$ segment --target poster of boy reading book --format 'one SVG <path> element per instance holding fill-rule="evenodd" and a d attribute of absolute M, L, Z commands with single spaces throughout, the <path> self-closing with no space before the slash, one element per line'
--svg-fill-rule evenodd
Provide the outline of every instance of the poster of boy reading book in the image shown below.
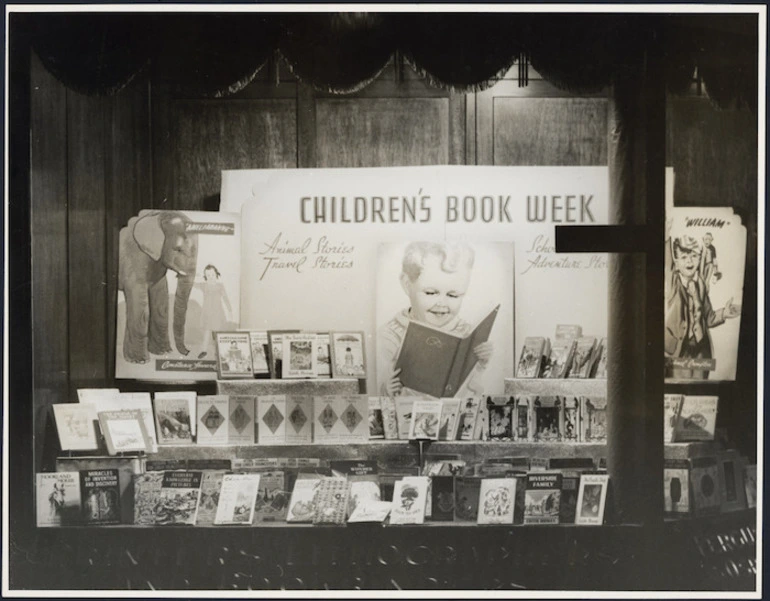
<path fill-rule="evenodd" d="M 379 393 L 389 396 L 470 396 L 484 393 L 486 379 L 492 381 L 487 369 L 499 354 L 495 372 L 501 369 L 502 352 L 497 352 L 493 335 L 504 341 L 505 330 L 510 326 L 510 305 L 503 309 L 504 319 L 497 320 L 500 305 L 494 308 L 493 301 L 507 299 L 512 287 L 511 257 L 513 248 L 507 244 L 479 244 L 474 247 L 464 242 L 432 241 L 417 241 L 398 245 L 382 244 L 378 277 L 378 322 L 383 324 L 378 330 L 377 362 Z M 419 328 L 425 344 L 418 350 L 410 349 L 411 337 Z M 410 352 L 421 360 L 405 363 L 403 355 Z M 405 381 L 406 369 L 413 372 Z M 400 305 L 401 309 L 393 315 L 393 310 Z M 404 308 L 404 294 L 409 304 Z M 396 277 L 400 285 L 394 286 Z"/>

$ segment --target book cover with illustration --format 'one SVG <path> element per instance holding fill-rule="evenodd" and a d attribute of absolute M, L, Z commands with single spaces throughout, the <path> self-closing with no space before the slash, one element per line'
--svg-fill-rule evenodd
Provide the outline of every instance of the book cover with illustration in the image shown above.
<path fill-rule="evenodd" d="M 578 442 L 580 439 L 580 397 L 571 396 L 560 397 L 562 408 L 562 424 L 561 428 L 562 438 L 563 442 Z"/>
<path fill-rule="evenodd" d="M 485 478 L 481 480 L 477 519 L 478 524 L 513 524 L 516 493 L 516 478 L 510 477 L 506 478 Z"/>
<path fill-rule="evenodd" d="M 515 416 L 515 428 L 514 432 L 516 441 L 532 441 L 533 429 L 531 421 L 533 397 L 528 396 L 521 396 L 516 397 Z"/>
<path fill-rule="evenodd" d="M 566 378 L 571 364 L 576 344 L 575 338 L 557 338 L 551 343 L 550 352 L 546 364 L 544 365 L 542 378 Z"/>
<path fill-rule="evenodd" d="M 536 396 L 533 402 L 533 421 L 534 427 L 533 440 L 536 442 L 558 442 L 562 440 L 562 415 L 561 398 L 557 396 Z"/>
<path fill-rule="evenodd" d="M 427 400 L 421 399 L 414 402 L 412 409 L 412 418 L 410 422 L 409 437 L 410 440 L 422 439 L 425 440 L 438 440 L 442 406 L 441 400 Z"/>
<path fill-rule="evenodd" d="M 385 429 L 381 397 L 373 396 L 375 397 L 369 396 L 369 403 L 368 419 L 369 427 L 369 434 L 368 436 L 370 440 L 385 439 Z"/>
<path fill-rule="evenodd" d="M 157 437 L 155 426 L 153 407 L 150 392 L 121 392 L 118 396 L 117 401 L 119 409 L 136 409 L 140 411 L 150 443 L 149 453 L 156 453 L 158 448 Z"/>
<path fill-rule="evenodd" d="M 395 440 L 399 438 L 399 422 L 397 412 L 395 399 L 388 396 L 381 396 L 380 398 L 382 410 L 384 437 L 387 440 Z"/>
<path fill-rule="evenodd" d="M 574 378 L 589 378 L 590 376 L 596 343 L 596 338 L 592 336 L 582 336 L 577 338 L 571 363 L 567 373 L 567 377 Z"/>
<path fill-rule="evenodd" d="M 253 373 L 255 377 L 260 376 L 269 376 L 268 353 L 268 336 L 266 331 L 248 331 L 251 349 L 252 365 Z"/>
<path fill-rule="evenodd" d="M 474 440 L 479 411 L 483 400 L 481 397 L 470 397 L 463 400 L 461 407 L 461 421 L 458 427 L 459 433 L 459 440 L 467 441 Z"/>
<path fill-rule="evenodd" d="M 156 525 L 195 525 L 197 513 L 201 489 L 202 471 L 177 470 L 164 472 L 156 515 Z"/>
<path fill-rule="evenodd" d="M 707 396 L 685 395 L 683 399 L 674 430 L 674 442 L 702 441 L 713 440 L 715 432 L 719 396 Z"/>
<path fill-rule="evenodd" d="M 458 428 L 460 421 L 460 415 L 462 403 L 462 399 L 450 398 L 444 398 L 440 400 L 442 404 L 441 411 L 441 415 L 439 429 L 439 440 L 456 440 L 458 435 Z"/>
<path fill-rule="evenodd" d="M 432 504 L 431 521 L 454 521 L 455 493 L 454 484 L 455 480 L 454 476 L 431 476 L 432 490 Z"/>
<path fill-rule="evenodd" d="M 134 525 L 142 525 L 149 526 L 155 524 L 157 507 L 160 500 L 160 494 L 163 478 L 163 471 L 148 471 L 142 474 L 138 474 L 134 476 L 134 486 L 133 521 Z"/>
<path fill-rule="evenodd" d="M 255 420 L 256 402 L 256 397 L 247 395 L 229 395 L 229 416 L 228 443 L 231 445 L 251 445 L 255 443 L 258 428 Z"/>
<path fill-rule="evenodd" d="M 721 504 L 720 511 L 723 513 L 740 510 L 746 507 L 746 502 L 745 489 L 743 477 L 743 461 L 738 451 L 734 449 L 728 449 L 719 453 L 717 457 L 719 464 L 719 474 L 720 478 L 719 487 L 721 491 Z"/>
<path fill-rule="evenodd" d="M 339 412 L 339 421 L 335 424 L 337 429 L 336 437 L 341 444 L 355 444 L 366 443 L 368 440 L 369 428 L 367 416 L 368 416 L 368 397 L 365 395 L 345 395 L 338 398 L 340 414 Z"/>
<path fill-rule="evenodd" d="M 161 393 L 156 393 L 153 402 L 157 436 L 159 445 L 188 445 L 193 443 L 193 435 L 192 430 L 194 423 L 193 412 L 191 412 L 188 400 L 180 396 L 160 397 Z"/>
<path fill-rule="evenodd" d="M 690 475 L 693 497 L 693 507 L 695 515 L 707 515 L 719 513 L 722 500 L 722 494 L 719 486 L 720 482 L 719 467 L 716 457 L 698 457 L 691 459 Z"/>
<path fill-rule="evenodd" d="M 151 209 L 139 211 L 119 232 L 119 253 L 115 374 L 117 378 L 152 380 L 195 381 L 216 379 L 216 353 L 212 332 L 237 329 L 240 315 L 241 249 L 241 223 L 239 213 Z M 149 313 L 141 311 L 141 299 L 152 293 Z"/>
<path fill-rule="evenodd" d="M 97 469 L 80 471 L 80 493 L 82 508 L 83 522 L 88 525 L 94 525 L 117 524 L 121 523 L 121 509 L 120 504 L 121 498 L 119 480 L 119 473 L 117 469 Z"/>
<path fill-rule="evenodd" d="M 203 470 L 202 474 L 200 490 L 200 497 L 198 505 L 198 509 L 195 526 L 209 526 L 214 524 L 219 502 L 223 478 L 226 472 L 222 470 Z"/>
<path fill-rule="evenodd" d="M 525 495 L 525 500 L 523 524 L 558 524 L 560 511 L 562 482 L 562 473 L 542 471 L 542 472 L 528 474 Z"/>
<path fill-rule="evenodd" d="M 97 433 L 97 427 L 98 417 L 95 404 L 86 402 L 66 403 L 52 405 L 61 451 L 96 451 L 99 447 Z"/>
<path fill-rule="evenodd" d="M 348 523 L 383 523 L 390 513 L 392 506 L 392 502 L 388 501 L 375 501 L 367 500 L 358 504 L 348 519 Z"/>
<path fill-rule="evenodd" d="M 244 331 L 219 331 L 214 332 L 218 379 L 250 379 L 254 377 L 253 370 L 252 347 L 249 333 Z"/>
<path fill-rule="evenodd" d="M 609 483 L 609 476 L 606 474 L 581 474 L 575 519 L 575 524 L 582 525 L 602 525 L 604 521 L 605 506 Z"/>
<path fill-rule="evenodd" d="M 666 459 L 664 462 L 664 512 L 671 515 L 682 514 L 689 514 L 692 507 L 690 489 L 690 462 L 687 460 L 678 460 Z"/>
<path fill-rule="evenodd" d="M 319 483 L 324 476 L 314 474 L 299 474 L 294 484 L 291 495 L 287 513 L 286 521 L 290 523 L 311 523 L 315 514 L 315 507 L 316 491 Z"/>
<path fill-rule="evenodd" d="M 143 415 L 139 409 L 131 410 L 105 411 L 98 412 L 99 423 L 107 445 L 108 451 L 110 455 L 127 452 L 141 452 L 146 453 L 150 452 L 151 444 L 146 430 Z"/>
<path fill-rule="evenodd" d="M 287 379 L 296 378 L 316 378 L 318 369 L 317 362 L 317 352 L 316 348 L 317 336 L 315 333 L 300 333 L 296 334 L 286 334 L 283 339 L 283 354 L 282 377 Z"/>
<path fill-rule="evenodd" d="M 545 338 L 541 337 L 526 337 L 516 369 L 516 378 L 535 378 L 539 377 L 543 360 L 543 355 L 545 347 Z"/>
<path fill-rule="evenodd" d="M 413 406 L 415 402 L 421 399 L 421 397 L 403 396 L 395 398 L 398 435 L 398 438 L 402 440 L 408 440 L 413 411 Z"/>
<path fill-rule="evenodd" d="M 287 491 L 285 474 L 283 470 L 260 471 L 260 478 L 259 489 L 255 506 L 254 524 L 265 522 L 285 521 L 289 505 L 290 495 Z"/>
<path fill-rule="evenodd" d="M 684 395 L 676 394 L 664 394 L 664 420 L 663 437 L 664 443 L 669 443 L 674 442 L 674 433 L 678 421 L 682 403 L 684 399 Z"/>
<path fill-rule="evenodd" d="M 257 397 L 258 444 L 263 445 L 282 445 L 286 444 L 286 413 L 287 401 L 285 395 L 266 395 Z"/>
<path fill-rule="evenodd" d="M 291 445 L 312 444 L 313 410 L 313 397 L 308 395 L 293 395 L 287 397 L 286 406 L 285 443 Z"/>
<path fill-rule="evenodd" d="M 348 507 L 351 485 L 347 478 L 333 477 L 326 477 L 319 481 L 316 491 L 314 516 L 312 521 L 314 525 L 341 525 L 345 523 L 348 513 Z"/>
<path fill-rule="evenodd" d="M 515 401 L 513 397 L 489 396 L 486 400 L 488 422 L 489 440 L 494 441 L 510 441 L 514 440 L 514 419 Z"/>
<path fill-rule="evenodd" d="M 224 524 L 251 525 L 254 517 L 254 508 L 259 488 L 260 474 L 256 473 L 246 474 L 225 474 L 222 480 L 218 502 L 214 520 L 214 524 L 220 525 Z"/>
<path fill-rule="evenodd" d="M 455 496 L 454 521 L 476 522 L 478 517 L 479 503 L 482 478 L 469 476 L 455 478 Z"/>
<path fill-rule="evenodd" d="M 606 442 L 607 438 L 606 429 L 607 424 L 606 417 L 607 401 L 606 397 L 581 397 L 580 405 L 581 407 L 581 442 Z"/>
<path fill-rule="evenodd" d="M 229 399 L 227 395 L 199 395 L 197 399 L 197 414 L 198 418 L 197 439 L 197 444 L 211 446 L 228 444 L 228 431 Z"/>
<path fill-rule="evenodd" d="M 390 524 L 423 524 L 425 520 L 425 515 L 429 481 L 428 477 L 415 477 L 409 479 L 396 481 L 393 489 L 390 519 Z"/>
<path fill-rule="evenodd" d="M 37 473 L 36 478 L 36 514 L 38 527 L 55 527 L 72 524 L 78 524 L 81 520 L 81 499 L 80 476 L 79 472 L 57 472 L 53 473 Z"/>
<path fill-rule="evenodd" d="M 326 333 L 316 333 L 314 342 L 316 371 L 315 377 L 320 378 L 332 378 L 330 335 L 327 331 Z"/>

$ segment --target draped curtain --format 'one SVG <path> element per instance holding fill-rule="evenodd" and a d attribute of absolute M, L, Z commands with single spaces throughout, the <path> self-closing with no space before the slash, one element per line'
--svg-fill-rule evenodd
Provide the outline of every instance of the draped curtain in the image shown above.
<path fill-rule="evenodd" d="M 400 56 L 433 85 L 464 93 L 489 87 L 518 60 L 520 84 L 526 85 L 528 64 L 556 87 L 577 93 L 594 92 L 611 84 L 647 42 L 662 44 L 666 67 L 665 77 L 669 93 L 678 94 L 688 90 L 697 73 L 713 103 L 721 108 L 746 107 L 756 110 L 758 65 L 757 26 L 755 15 L 686 15 L 673 21 L 665 16 L 616 14 L 434 13 L 62 13 L 36 14 L 32 20 L 32 46 L 48 70 L 68 87 L 86 94 L 115 94 L 138 76 L 172 84 L 187 93 L 215 97 L 235 93 L 247 86 L 274 55 L 283 57 L 295 77 L 320 91 L 344 94 L 358 91 L 376 78 L 394 55 Z"/>

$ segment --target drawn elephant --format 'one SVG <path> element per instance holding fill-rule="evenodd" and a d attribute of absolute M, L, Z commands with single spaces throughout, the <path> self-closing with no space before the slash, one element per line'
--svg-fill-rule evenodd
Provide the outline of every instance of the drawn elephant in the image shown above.
<path fill-rule="evenodd" d="M 187 225 L 192 221 L 183 213 L 172 211 L 145 210 L 130 219 L 126 227 L 122 228 L 119 237 L 120 253 L 118 289 L 124 291 L 126 303 L 126 324 L 123 347 L 124 359 L 134 363 L 146 363 L 149 359 L 149 354 L 162 355 L 172 351 L 169 339 L 168 326 L 169 294 L 166 273 L 170 269 L 177 273 L 177 284 L 174 302 L 173 327 L 174 340 L 177 351 L 186 356 L 190 351 L 185 345 L 185 326 L 188 302 L 195 279 L 198 249 L 198 234 L 187 232 Z"/>

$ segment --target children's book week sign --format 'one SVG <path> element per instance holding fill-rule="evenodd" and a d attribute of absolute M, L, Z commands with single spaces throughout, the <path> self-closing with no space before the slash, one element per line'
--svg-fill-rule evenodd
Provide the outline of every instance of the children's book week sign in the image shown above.
<path fill-rule="evenodd" d="M 392 376 L 398 350 L 410 319 L 416 319 L 442 332 L 470 341 L 479 360 L 463 385 L 447 385 L 453 396 L 471 393 L 501 394 L 505 377 L 512 377 L 515 351 L 527 336 L 552 336 L 557 323 L 581 324 L 586 335 L 606 336 L 607 262 L 605 254 L 564 254 L 555 252 L 555 225 L 607 224 L 607 167 L 438 167 L 347 169 L 248 170 L 222 171 L 221 212 L 242 213 L 241 327 L 258 330 L 291 328 L 315 331 L 364 331 L 369 364 L 367 386 L 370 392 L 384 390 Z M 455 372 L 465 375 L 471 363 L 465 358 Z"/>

